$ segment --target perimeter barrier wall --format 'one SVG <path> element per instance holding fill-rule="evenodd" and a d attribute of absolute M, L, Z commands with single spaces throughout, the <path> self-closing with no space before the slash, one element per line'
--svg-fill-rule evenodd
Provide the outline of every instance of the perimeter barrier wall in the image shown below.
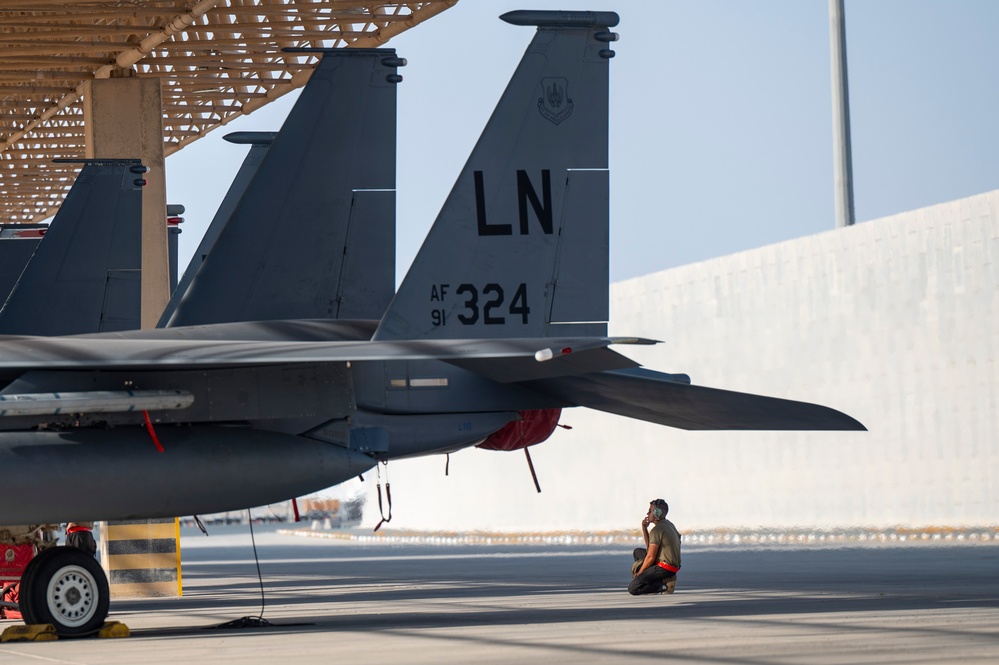
<path fill-rule="evenodd" d="M 670 517 L 683 529 L 734 528 L 983 526 L 999 522 L 999 201 L 996 191 L 617 283 L 611 288 L 611 333 L 663 339 L 656 347 L 619 347 L 622 352 L 654 370 L 688 373 L 696 384 L 821 403 L 849 413 L 870 428 L 867 433 L 684 432 L 582 409 L 566 410 L 561 421 L 574 427 L 531 449 L 543 493 L 535 493 L 523 454 L 468 450 L 452 455 L 447 478 L 444 457 L 391 464 L 395 528 L 473 530 L 607 530 L 638 526 L 650 500 L 662 495 L 671 505 Z M 375 487 L 371 482 L 366 521 L 377 522 Z"/>

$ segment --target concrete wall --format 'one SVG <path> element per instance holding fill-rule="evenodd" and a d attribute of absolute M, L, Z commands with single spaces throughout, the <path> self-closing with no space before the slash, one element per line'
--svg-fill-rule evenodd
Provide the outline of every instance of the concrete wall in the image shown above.
<path fill-rule="evenodd" d="M 443 457 L 390 464 L 396 528 L 555 530 L 636 528 L 650 499 L 661 496 L 671 502 L 671 516 L 682 530 L 721 527 L 793 527 L 977 526 L 999 524 L 999 362 L 999 195 L 998 191 L 614 284 L 611 291 L 611 334 L 649 336 L 665 342 L 653 348 L 622 348 L 623 352 L 655 370 L 689 373 L 696 384 L 817 402 L 845 411 L 867 425 L 868 433 L 700 433 L 684 432 L 581 409 L 566 411 L 561 421 L 574 427 L 531 449 L 544 493 L 536 495 L 523 454 L 468 450 L 451 456 L 448 478 Z M 373 478 L 369 478 L 367 522 L 377 521 Z"/>

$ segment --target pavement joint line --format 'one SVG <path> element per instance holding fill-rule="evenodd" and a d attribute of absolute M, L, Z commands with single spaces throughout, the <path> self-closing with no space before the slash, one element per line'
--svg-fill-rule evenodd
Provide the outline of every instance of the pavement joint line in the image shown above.
<path fill-rule="evenodd" d="M 724 529 L 683 532 L 683 543 L 693 545 L 867 545 L 890 544 L 938 544 L 999 545 L 999 527 L 984 527 L 946 527 L 871 529 L 844 529 L 732 530 Z M 358 543 L 394 543 L 440 545 L 521 545 L 642 544 L 642 538 L 634 531 L 578 532 L 479 532 L 415 531 L 403 530 L 369 534 L 313 528 L 279 529 L 277 534 L 323 539 L 343 540 Z"/>

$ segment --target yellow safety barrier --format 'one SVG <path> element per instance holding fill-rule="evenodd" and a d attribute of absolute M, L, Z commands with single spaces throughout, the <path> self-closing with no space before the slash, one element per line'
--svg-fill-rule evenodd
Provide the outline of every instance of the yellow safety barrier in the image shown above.
<path fill-rule="evenodd" d="M 165 520 L 113 522 L 102 524 L 100 539 L 103 565 L 108 575 L 111 598 L 181 596 L 182 590 L 179 526 L 179 519 L 172 518 Z"/>

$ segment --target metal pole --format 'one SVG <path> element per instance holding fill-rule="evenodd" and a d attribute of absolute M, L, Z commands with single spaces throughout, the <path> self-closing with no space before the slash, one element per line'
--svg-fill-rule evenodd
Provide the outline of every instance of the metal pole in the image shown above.
<path fill-rule="evenodd" d="M 854 225 L 855 221 L 852 176 L 852 163 L 850 129 L 844 4 L 844 0 L 829 0 L 831 48 L 831 68 L 833 119 L 835 211 L 837 228 Z"/>

